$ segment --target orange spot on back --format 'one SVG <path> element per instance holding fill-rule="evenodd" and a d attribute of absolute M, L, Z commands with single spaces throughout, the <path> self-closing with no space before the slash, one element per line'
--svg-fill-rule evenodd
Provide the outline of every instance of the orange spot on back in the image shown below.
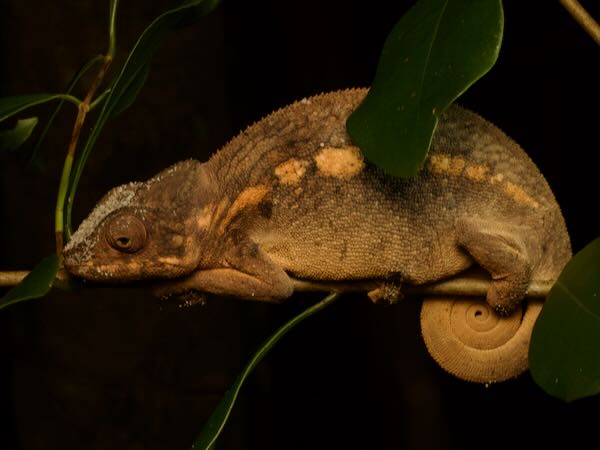
<path fill-rule="evenodd" d="M 318 169 L 321 174 L 328 176 L 344 179 L 352 178 L 361 172 L 365 165 L 363 158 L 358 148 L 354 146 L 348 146 L 339 148 L 331 147 L 323 148 L 315 157 L 315 161 Z"/>
<path fill-rule="evenodd" d="M 464 176 L 472 181 L 476 181 L 480 182 L 485 180 L 489 169 L 486 165 L 473 164 L 475 165 L 468 165 L 464 172 Z"/>
<path fill-rule="evenodd" d="M 514 199 L 517 203 L 534 208 L 537 208 L 541 205 L 536 201 L 526 192 L 519 186 L 507 180 L 504 187 L 504 191 Z"/>
<path fill-rule="evenodd" d="M 429 168 L 432 172 L 437 173 L 444 174 L 452 176 L 459 176 L 462 172 L 465 166 L 465 160 L 460 157 L 453 157 L 446 154 L 438 154 L 430 156 L 428 164 Z"/>
<path fill-rule="evenodd" d="M 270 190 L 266 185 L 261 184 L 246 188 L 238 195 L 229 208 L 225 217 L 220 225 L 220 230 L 223 232 L 232 220 L 244 210 L 251 207 L 256 206 L 260 203 Z"/>
<path fill-rule="evenodd" d="M 304 160 L 300 160 L 292 158 L 280 164 L 275 168 L 274 172 L 277 177 L 282 184 L 290 185 L 297 184 L 305 174 L 309 162 Z"/>

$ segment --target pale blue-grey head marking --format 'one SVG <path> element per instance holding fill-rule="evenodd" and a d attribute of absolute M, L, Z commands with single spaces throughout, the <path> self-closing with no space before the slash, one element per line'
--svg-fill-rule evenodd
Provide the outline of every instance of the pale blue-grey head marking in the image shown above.
<path fill-rule="evenodd" d="M 79 264 L 86 262 L 93 258 L 92 250 L 96 244 L 99 234 L 94 232 L 98 230 L 100 224 L 108 215 L 117 210 L 132 205 L 136 192 L 142 183 L 136 182 L 117 187 L 111 190 L 99 203 L 85 220 L 81 223 L 79 227 L 65 247 L 63 252 L 68 253 L 77 248 L 77 251 L 69 256 L 76 258 L 76 263 Z"/>

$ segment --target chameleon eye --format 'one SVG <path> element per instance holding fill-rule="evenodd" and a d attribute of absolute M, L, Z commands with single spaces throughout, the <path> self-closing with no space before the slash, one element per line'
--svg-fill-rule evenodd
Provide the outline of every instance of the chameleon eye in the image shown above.
<path fill-rule="evenodd" d="M 140 250 L 145 244 L 147 237 L 146 229 L 142 221 L 136 217 L 130 214 L 125 214 L 114 217 L 107 225 L 106 232 L 106 239 L 110 246 L 116 250 L 126 253 L 134 253 Z"/>

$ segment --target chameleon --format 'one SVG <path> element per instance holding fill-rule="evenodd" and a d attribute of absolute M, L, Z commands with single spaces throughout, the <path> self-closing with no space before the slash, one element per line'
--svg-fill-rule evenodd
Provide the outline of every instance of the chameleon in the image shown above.
<path fill-rule="evenodd" d="M 531 280 L 555 280 L 571 255 L 570 242 L 563 216 L 548 183 L 524 151 L 500 129 L 469 110 L 453 105 L 440 115 L 426 161 L 415 177 L 406 179 L 394 177 L 367 161 L 346 130 L 346 120 L 368 93 L 367 87 L 335 91 L 307 98 L 275 111 L 241 132 L 205 162 L 190 159 L 171 166 L 145 182 L 134 182 L 113 188 L 99 202 L 64 247 L 64 266 L 75 276 L 97 282 L 121 283 L 152 280 L 160 298 L 198 292 L 280 303 L 294 293 L 292 278 L 320 281 L 381 280 L 382 286 L 420 285 L 455 276 L 474 266 L 485 270 L 491 281 L 482 308 L 488 307 L 490 315 L 500 322 L 521 306 Z M 495 381 L 514 376 L 527 368 L 526 346 L 521 342 L 518 368 L 497 376 L 499 360 L 484 363 L 484 375 L 454 374 L 475 381 Z M 521 332 L 526 345 L 531 328 Z M 478 321 L 483 310 L 479 309 L 473 315 Z M 435 323 L 428 328 L 442 329 Z"/>

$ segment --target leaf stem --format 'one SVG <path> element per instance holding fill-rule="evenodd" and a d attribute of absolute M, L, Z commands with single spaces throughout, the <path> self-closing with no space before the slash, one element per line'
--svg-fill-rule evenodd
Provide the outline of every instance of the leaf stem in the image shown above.
<path fill-rule="evenodd" d="M 118 0 L 110 0 L 109 27 L 109 43 L 107 55 L 113 58 L 115 54 L 116 50 L 116 13 L 118 4 Z"/>
<path fill-rule="evenodd" d="M 563 6 L 586 32 L 591 36 L 598 45 L 600 45 L 600 26 L 588 12 L 581 5 L 577 0 L 560 0 L 560 2 Z"/>
<path fill-rule="evenodd" d="M 92 110 L 96 108 L 108 95 L 110 92 L 110 88 L 108 88 L 104 91 L 90 104 L 89 109 Z"/>
<path fill-rule="evenodd" d="M 76 97 L 72 95 L 68 94 L 59 94 L 55 97 L 63 101 L 67 101 L 73 104 L 78 107 L 81 105 L 82 101 Z"/>

